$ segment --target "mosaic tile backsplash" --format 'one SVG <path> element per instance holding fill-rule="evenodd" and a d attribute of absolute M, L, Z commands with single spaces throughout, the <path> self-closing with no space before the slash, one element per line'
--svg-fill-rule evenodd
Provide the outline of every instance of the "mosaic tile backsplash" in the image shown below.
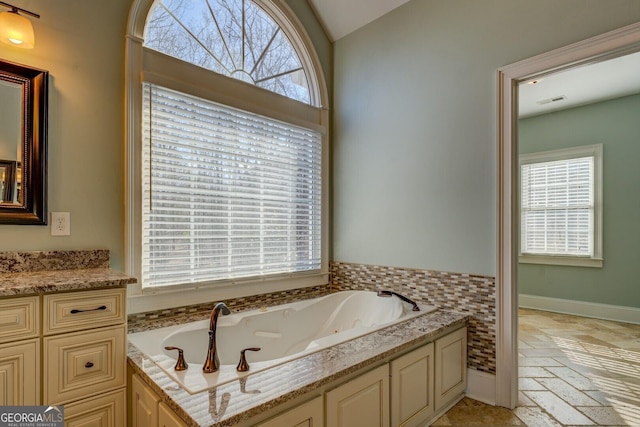
<path fill-rule="evenodd" d="M 495 277 L 415 269 L 337 262 L 332 262 L 330 266 L 331 286 L 333 292 L 344 290 L 367 290 L 388 289 L 402 294 L 420 303 L 434 305 L 447 310 L 459 312 L 472 315 L 468 326 L 468 366 L 479 371 L 495 374 L 496 368 L 496 339 L 495 332 L 496 318 L 495 295 Z"/>

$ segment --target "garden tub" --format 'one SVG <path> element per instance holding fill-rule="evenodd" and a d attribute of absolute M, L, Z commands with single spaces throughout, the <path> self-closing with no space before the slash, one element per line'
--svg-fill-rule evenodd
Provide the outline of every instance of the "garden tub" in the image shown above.
<path fill-rule="evenodd" d="M 327 348 L 429 312 L 436 310 L 434 306 L 420 305 L 420 311 L 413 311 L 412 306 L 395 296 L 388 298 L 378 296 L 376 292 L 362 291 L 342 291 L 325 296 L 303 301 L 242 312 L 218 317 L 216 340 L 221 367 L 216 373 L 202 373 L 202 366 L 206 357 L 209 338 L 209 319 L 142 332 L 128 334 L 129 341 L 149 359 L 160 367 L 190 393 L 195 393 Z M 183 371 L 174 371 L 178 351 L 164 349 L 168 346 L 182 348 L 189 367 Z M 245 352 L 250 368 L 247 372 L 237 372 L 236 367 L 240 358 L 240 351 L 247 348 L 260 348 L 260 351 Z"/>

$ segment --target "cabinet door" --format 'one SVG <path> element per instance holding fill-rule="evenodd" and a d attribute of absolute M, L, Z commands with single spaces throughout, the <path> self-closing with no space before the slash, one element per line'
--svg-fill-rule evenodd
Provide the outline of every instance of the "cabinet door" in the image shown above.
<path fill-rule="evenodd" d="M 158 427 L 186 427 L 186 424 L 167 406 L 164 402 L 160 402 L 158 406 Z"/>
<path fill-rule="evenodd" d="M 434 414 L 434 346 L 432 342 L 392 361 L 390 365 L 391 369 L 391 427 L 397 427 L 418 426 Z"/>
<path fill-rule="evenodd" d="M 323 408 L 323 401 L 321 396 L 296 407 L 265 422 L 257 425 L 260 427 L 321 427 L 324 425 Z"/>
<path fill-rule="evenodd" d="M 389 369 L 387 363 L 332 390 L 326 394 L 326 421 L 328 426 L 337 427 L 389 427 Z"/>
<path fill-rule="evenodd" d="M 131 407 L 133 423 L 133 427 L 158 427 L 158 407 L 159 397 L 151 390 L 135 375 L 132 376 L 131 390 L 132 396 L 131 403 Z"/>
<path fill-rule="evenodd" d="M 463 328 L 435 341 L 435 406 L 437 411 L 461 396 L 466 388 L 467 360 L 467 329 Z"/>
<path fill-rule="evenodd" d="M 118 427 L 126 425 L 126 399 L 125 388 L 117 391 L 98 396 L 93 398 L 85 399 L 75 403 L 65 405 L 64 410 L 65 420 L 64 427 Z"/>
<path fill-rule="evenodd" d="M 0 406 L 19 405 L 39 405 L 40 401 L 39 378 L 40 374 L 39 363 L 39 338 L 26 341 L 22 341 L 0 345 Z"/>

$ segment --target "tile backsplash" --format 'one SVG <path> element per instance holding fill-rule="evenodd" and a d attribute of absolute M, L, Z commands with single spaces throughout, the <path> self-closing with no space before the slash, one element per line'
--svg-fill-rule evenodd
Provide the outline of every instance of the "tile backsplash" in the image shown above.
<path fill-rule="evenodd" d="M 495 374 L 496 368 L 496 339 L 495 332 L 496 318 L 495 295 L 495 277 L 426 270 L 372 265 L 338 262 L 331 262 L 330 267 L 332 292 L 344 290 L 368 290 L 387 289 L 400 293 L 417 302 L 437 306 L 444 309 L 472 315 L 468 328 L 468 365 L 479 371 Z"/>

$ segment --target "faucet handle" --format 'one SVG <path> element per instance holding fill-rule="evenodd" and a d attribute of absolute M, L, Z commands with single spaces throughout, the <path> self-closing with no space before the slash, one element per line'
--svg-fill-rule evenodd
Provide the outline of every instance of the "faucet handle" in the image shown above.
<path fill-rule="evenodd" d="M 185 359 L 184 358 L 183 349 L 178 347 L 171 346 L 167 346 L 163 348 L 166 350 L 177 350 L 178 352 L 178 358 L 174 368 L 175 371 L 183 371 L 187 369 L 188 365 Z"/>
<path fill-rule="evenodd" d="M 260 348 L 255 347 L 251 348 L 248 348 L 241 350 L 240 355 L 240 360 L 236 368 L 238 372 L 244 372 L 248 371 L 250 367 L 246 360 L 245 352 L 248 351 L 259 351 L 262 349 Z"/>

